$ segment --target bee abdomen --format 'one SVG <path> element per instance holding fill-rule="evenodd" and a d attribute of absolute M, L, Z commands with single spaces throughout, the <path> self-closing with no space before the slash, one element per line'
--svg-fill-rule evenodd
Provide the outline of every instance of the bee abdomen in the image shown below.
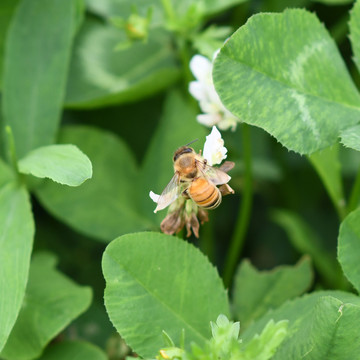
<path fill-rule="evenodd" d="M 218 188 L 213 184 L 203 178 L 197 178 L 192 182 L 190 187 L 188 190 L 189 196 L 195 201 L 198 206 L 208 209 L 213 209 L 217 207 L 221 202 L 221 194 Z"/>

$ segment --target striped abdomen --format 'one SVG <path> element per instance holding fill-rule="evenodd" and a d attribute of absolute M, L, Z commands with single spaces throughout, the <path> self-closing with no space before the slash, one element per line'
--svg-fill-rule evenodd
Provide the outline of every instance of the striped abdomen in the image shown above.
<path fill-rule="evenodd" d="M 198 206 L 208 209 L 213 209 L 217 207 L 221 202 L 221 194 L 218 188 L 213 184 L 204 178 L 197 178 L 192 181 L 190 186 L 188 189 L 188 193 L 191 198 L 195 201 Z"/>

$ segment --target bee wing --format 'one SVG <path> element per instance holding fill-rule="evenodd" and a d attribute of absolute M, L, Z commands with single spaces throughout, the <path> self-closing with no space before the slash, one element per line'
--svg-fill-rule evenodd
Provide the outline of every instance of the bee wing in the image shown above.
<path fill-rule="evenodd" d="M 227 173 L 229 171 L 233 169 L 235 165 L 235 163 L 231 161 L 226 161 L 218 168 L 221 170 Z"/>
<path fill-rule="evenodd" d="M 157 206 L 155 210 L 154 209 L 155 214 L 156 212 L 165 208 L 169 205 L 174 201 L 176 200 L 180 193 L 180 187 L 179 189 L 180 179 L 178 173 L 175 173 L 171 180 L 170 181 L 161 194 L 157 202 Z"/>
<path fill-rule="evenodd" d="M 196 163 L 199 171 L 210 181 L 215 185 L 220 185 L 228 183 L 231 178 L 227 173 L 220 168 L 213 167 L 209 165 L 208 165 L 204 162 L 197 160 Z M 230 165 L 232 166 L 229 170 L 234 166 Z"/>

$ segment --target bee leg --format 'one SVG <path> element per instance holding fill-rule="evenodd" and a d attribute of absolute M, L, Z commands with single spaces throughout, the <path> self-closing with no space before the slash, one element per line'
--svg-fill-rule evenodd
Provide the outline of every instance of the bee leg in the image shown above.
<path fill-rule="evenodd" d="M 223 184 L 219 187 L 220 193 L 221 191 L 222 196 L 224 196 L 228 194 L 234 194 L 234 190 L 227 184 Z"/>
<path fill-rule="evenodd" d="M 186 199 L 190 199 L 189 192 L 188 194 L 188 189 L 185 189 L 182 193 L 182 197 L 183 195 Z"/>

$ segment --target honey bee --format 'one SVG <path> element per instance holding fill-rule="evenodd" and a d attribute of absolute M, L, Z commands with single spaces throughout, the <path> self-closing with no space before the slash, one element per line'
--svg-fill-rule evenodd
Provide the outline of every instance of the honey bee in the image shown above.
<path fill-rule="evenodd" d="M 227 183 L 231 178 L 226 172 L 230 170 L 234 167 L 234 163 L 229 161 L 224 162 L 222 166 L 218 168 L 208 165 L 206 160 L 192 148 L 188 144 L 176 150 L 173 157 L 174 175 L 161 194 L 157 202 L 157 206 L 154 212 L 164 209 L 174 201 L 181 195 L 191 199 L 200 207 L 206 209 L 214 209 L 222 202 L 222 196 L 231 193 L 235 192 Z M 221 185 L 219 189 L 216 185 Z"/>

